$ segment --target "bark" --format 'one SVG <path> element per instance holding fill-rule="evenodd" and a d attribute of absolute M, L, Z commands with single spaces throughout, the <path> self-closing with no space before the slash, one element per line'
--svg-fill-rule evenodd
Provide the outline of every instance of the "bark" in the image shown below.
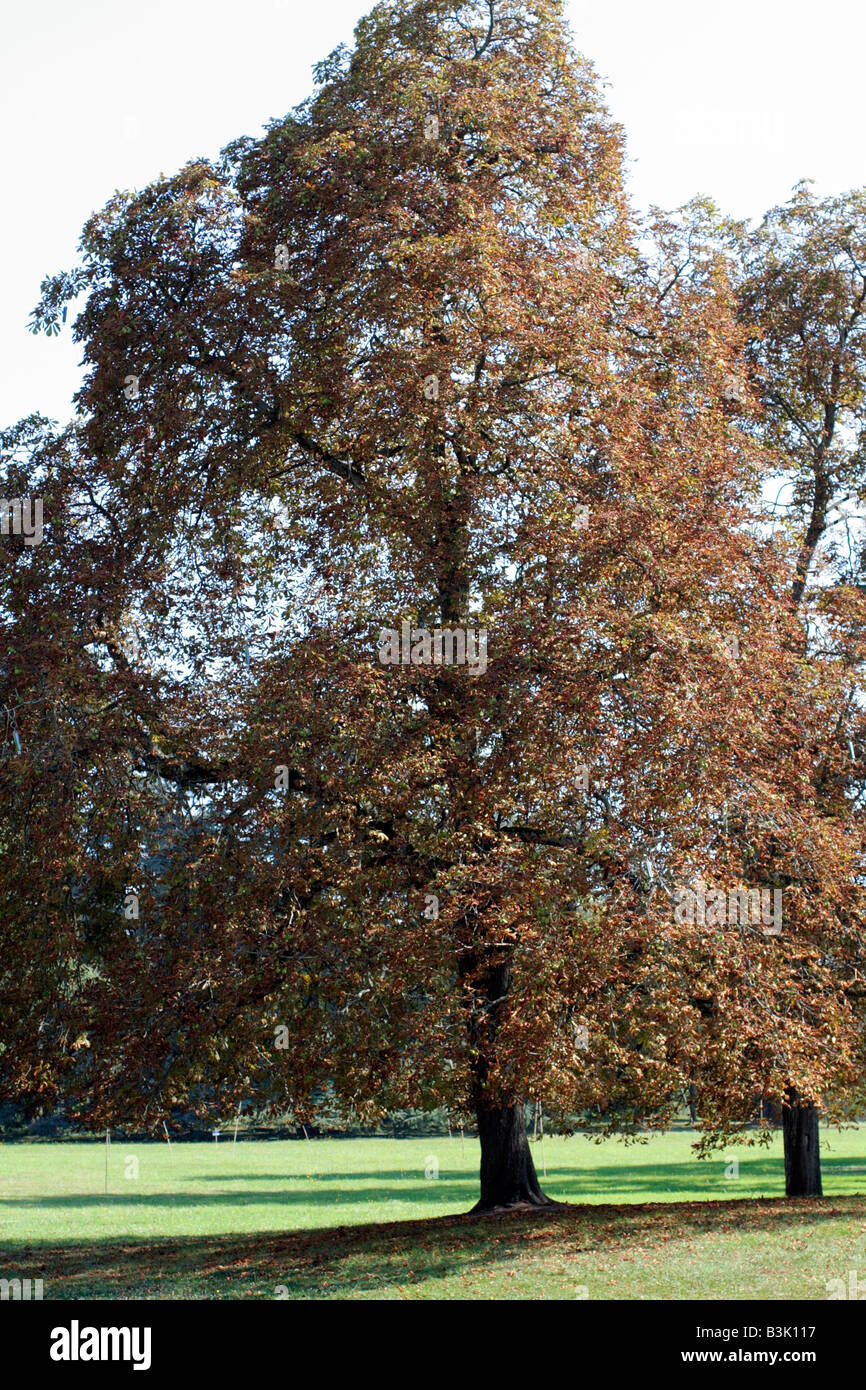
<path fill-rule="evenodd" d="M 698 1117 L 697 1105 L 698 1097 L 698 1088 L 694 1083 L 690 1083 L 688 1090 L 688 1106 L 691 1126 L 696 1125 Z"/>
<path fill-rule="evenodd" d="M 818 1112 L 812 1101 L 803 1101 L 795 1088 L 787 1087 L 785 1093 L 782 1116 L 784 1147 L 786 1190 L 786 1196 L 822 1196 L 819 1144 Z"/>
<path fill-rule="evenodd" d="M 509 1105 L 479 1105 L 476 1110 L 481 1147 L 480 1200 L 473 1210 L 477 1212 L 507 1207 L 526 1206 L 542 1207 L 556 1205 L 542 1191 L 539 1185 L 527 1136 L 522 1102 L 514 1102 Z"/>
<path fill-rule="evenodd" d="M 487 962 L 479 973 L 472 971 L 476 1008 L 470 1030 L 470 1041 L 474 1049 L 472 1097 L 477 1120 L 481 1148 L 480 1199 L 473 1211 L 480 1212 L 509 1207 L 549 1207 L 557 1205 L 543 1193 L 538 1182 L 526 1130 L 523 1103 L 513 1097 L 493 1094 L 488 1083 L 492 1050 L 495 1045 L 498 1017 L 509 990 L 511 978 L 510 962 L 506 952 L 496 963 Z"/>

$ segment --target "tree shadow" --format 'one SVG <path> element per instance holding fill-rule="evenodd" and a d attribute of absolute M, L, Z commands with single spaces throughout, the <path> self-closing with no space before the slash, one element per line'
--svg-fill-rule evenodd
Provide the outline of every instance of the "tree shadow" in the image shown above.
<path fill-rule="evenodd" d="M 462 1198 L 470 1205 L 477 1197 L 477 1181 L 473 1176 L 451 1181 L 421 1182 L 410 1187 L 343 1188 L 321 1192 L 303 1185 L 296 1188 L 260 1188 L 239 1193 L 231 1191 L 217 1193 L 184 1191 L 169 1193 L 162 1192 L 98 1193 L 58 1194 L 49 1196 L 4 1198 L 5 1208 L 61 1210 L 135 1206 L 157 1208 L 230 1206 L 246 1205 L 327 1206 L 337 1203 L 382 1203 L 392 1201 L 429 1205 L 430 1201 L 452 1201 Z"/>
<path fill-rule="evenodd" d="M 429 1210 L 430 1205 L 465 1203 L 469 1209 L 477 1198 L 476 1173 L 440 1171 L 438 1178 L 430 1180 L 404 1169 L 387 1169 L 310 1174 L 260 1173 L 184 1175 L 196 1187 L 173 1192 L 117 1191 L 4 1198 L 6 1208 L 60 1211 L 130 1207 L 160 1209 L 261 1205 L 324 1208 L 347 1202 L 355 1205 L 416 1204 Z M 608 1196 L 627 1207 L 642 1197 L 650 1201 L 661 1193 L 687 1201 L 733 1202 L 752 1199 L 739 1196 L 743 1186 L 758 1192 L 753 1198 L 784 1199 L 784 1170 L 777 1155 L 739 1158 L 738 1176 L 724 1176 L 729 1163 L 722 1155 L 701 1161 L 651 1163 L 628 1166 L 613 1164 L 577 1170 L 573 1166 L 548 1165 L 545 1177 L 538 1164 L 539 1179 L 548 1196 L 573 1204 L 595 1202 Z M 825 1187 L 835 1178 L 864 1178 L 860 1186 L 866 1193 L 866 1162 L 862 1167 L 841 1156 L 821 1160 Z M 274 1184 L 236 1191 L 232 1184 L 253 1182 Z M 226 1191 L 198 1190 L 198 1184 L 220 1184 Z"/>
<path fill-rule="evenodd" d="M 179 1238 L 89 1240 L 57 1247 L 31 1243 L 11 1254 L 17 1268 L 32 1267 L 46 1279 L 46 1296 L 53 1299 L 147 1297 L 169 1297 L 176 1285 L 182 1297 L 274 1297 L 278 1285 L 284 1286 L 290 1297 L 348 1297 L 381 1291 L 383 1287 L 428 1283 L 427 1294 L 436 1295 L 429 1281 L 526 1259 L 528 1249 L 539 1255 L 548 1252 L 560 1263 L 663 1242 L 720 1233 L 739 1239 L 745 1230 L 770 1233 L 786 1227 L 813 1228 L 844 1215 L 862 1221 L 866 1211 L 862 1196 L 822 1199 L 756 1199 L 653 1204 L 564 1206 L 547 1211 L 500 1213 L 478 1216 L 448 1216 L 292 1232 Z"/>

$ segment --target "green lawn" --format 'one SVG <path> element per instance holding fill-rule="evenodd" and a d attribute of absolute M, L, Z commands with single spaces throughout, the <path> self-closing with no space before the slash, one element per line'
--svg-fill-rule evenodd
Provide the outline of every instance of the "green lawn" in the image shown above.
<path fill-rule="evenodd" d="M 105 1195 L 105 1144 L 0 1144 L 0 1276 L 43 1276 L 46 1297 L 270 1297 L 333 1297 L 583 1297 L 622 1298 L 825 1298 L 827 1279 L 843 1277 L 854 1268 L 866 1279 L 866 1194 L 866 1152 L 866 1127 L 821 1134 L 825 1199 L 817 1203 L 779 1201 L 783 1186 L 780 1139 L 768 1150 L 733 1147 L 740 1175 L 722 1155 L 699 1162 L 691 1151 L 692 1133 L 678 1132 L 629 1147 L 611 1139 L 598 1145 L 580 1136 L 545 1140 L 546 1192 L 577 1207 L 543 1216 L 526 1215 L 459 1220 L 477 1197 L 478 1145 L 470 1139 L 272 1141 L 173 1145 L 112 1143 Z M 543 1164 L 540 1142 L 533 1146 L 540 1174 Z"/>

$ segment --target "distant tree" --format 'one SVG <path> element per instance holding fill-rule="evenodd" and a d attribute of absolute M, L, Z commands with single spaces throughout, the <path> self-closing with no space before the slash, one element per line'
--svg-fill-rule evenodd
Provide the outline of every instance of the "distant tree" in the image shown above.
<path fill-rule="evenodd" d="M 866 493 L 866 194 L 863 190 L 819 200 L 803 182 L 786 205 L 772 209 L 755 231 L 738 236 L 741 317 L 749 332 L 748 355 L 752 385 L 762 405 L 759 433 L 778 459 L 777 516 L 797 555 L 789 600 L 799 619 L 803 659 L 816 667 L 833 663 L 842 674 L 836 726 L 825 756 L 815 760 L 812 775 L 815 800 L 823 816 L 862 829 L 866 774 L 866 719 L 863 702 L 863 676 L 866 653 L 866 551 L 863 509 Z M 787 1190 L 790 1196 L 821 1194 L 817 1099 L 792 1083 L 785 1088 L 783 1115 Z M 846 953 L 845 997 L 861 1008 L 865 993 L 862 949 Z M 839 921 L 863 931 L 845 896 L 838 904 Z M 820 970 L 841 963 L 824 959 Z M 861 860 L 857 867 L 857 882 L 862 885 Z"/>

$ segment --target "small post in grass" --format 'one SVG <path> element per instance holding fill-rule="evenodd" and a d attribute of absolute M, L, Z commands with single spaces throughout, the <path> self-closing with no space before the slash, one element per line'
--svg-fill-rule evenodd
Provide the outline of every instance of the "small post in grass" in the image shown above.
<path fill-rule="evenodd" d="M 105 1175 L 104 1190 L 106 1196 L 108 1193 L 109 1156 L 110 1146 L 110 1129 L 107 1128 L 106 1133 L 105 1164 Z"/>
<path fill-rule="evenodd" d="M 241 1101 L 239 1104 L 234 1126 L 233 1145 L 236 1145 L 239 1118 L 243 1102 Z"/>
<path fill-rule="evenodd" d="M 171 1155 L 171 1143 L 168 1128 L 164 1119 L 162 1123 L 165 1132 L 165 1136 L 167 1141 L 169 1150 L 169 1154 Z"/>

